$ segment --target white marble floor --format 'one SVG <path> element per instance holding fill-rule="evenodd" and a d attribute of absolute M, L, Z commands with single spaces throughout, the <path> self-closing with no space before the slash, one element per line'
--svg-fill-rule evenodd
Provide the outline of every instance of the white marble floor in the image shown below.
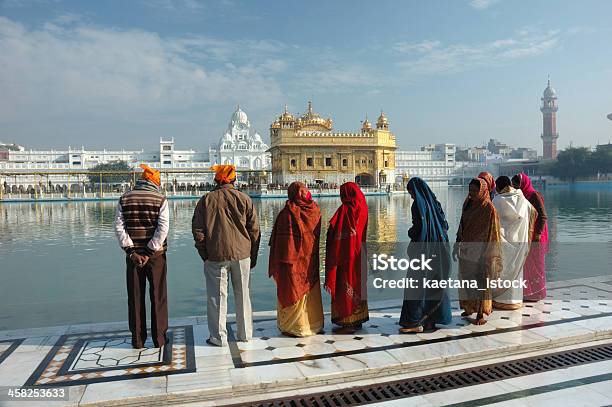
<path fill-rule="evenodd" d="M 310 392 L 324 385 L 344 386 L 359 380 L 383 381 L 400 374 L 421 373 L 426 369 L 464 367 L 468 362 L 483 361 L 497 357 L 547 351 L 564 346 L 612 338 L 612 283 L 604 280 L 584 280 L 553 284 L 548 298 L 515 311 L 495 311 L 484 326 L 471 325 L 461 317 L 455 302 L 452 323 L 434 332 L 411 335 L 398 335 L 399 304 L 371 304 L 370 320 L 363 329 L 351 335 L 337 335 L 331 331 L 330 320 L 326 319 L 326 333 L 308 338 L 286 338 L 277 331 L 273 312 L 256 313 L 254 327 L 255 338 L 249 343 L 230 341 L 230 347 L 220 348 L 207 345 L 208 332 L 205 319 L 194 317 L 171 320 L 171 342 L 162 349 L 148 348 L 136 351 L 130 348 L 126 323 L 98 324 L 0 332 L 0 386 L 68 386 L 72 398 L 57 405 L 85 405 L 99 403 L 151 403 L 162 399 L 178 403 L 199 400 L 217 403 L 228 395 L 248 394 L 251 398 L 266 397 L 270 391 Z M 498 389 L 506 389 L 506 382 L 488 383 Z M 598 388 L 599 384 L 593 382 L 591 387 Z M 540 394 L 524 397 L 544 397 Z M 227 324 L 232 332 L 234 324 Z"/>

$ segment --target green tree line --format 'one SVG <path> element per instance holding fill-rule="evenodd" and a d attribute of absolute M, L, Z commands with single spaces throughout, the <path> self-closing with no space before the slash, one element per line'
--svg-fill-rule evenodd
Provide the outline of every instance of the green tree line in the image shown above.
<path fill-rule="evenodd" d="M 596 176 L 599 174 L 612 174 L 612 145 L 604 145 L 593 151 L 586 147 L 568 148 L 559 152 L 556 161 L 548 164 L 545 172 L 564 180 L 575 180 L 579 178 L 588 178 Z"/>
<path fill-rule="evenodd" d="M 134 170 L 124 161 L 115 161 L 113 162 L 99 164 L 91 168 L 88 176 L 90 183 L 96 184 L 101 182 L 104 183 L 118 183 L 129 182 L 133 180 L 133 176 L 132 174 Z M 102 172 L 102 177 L 99 176 Z"/>

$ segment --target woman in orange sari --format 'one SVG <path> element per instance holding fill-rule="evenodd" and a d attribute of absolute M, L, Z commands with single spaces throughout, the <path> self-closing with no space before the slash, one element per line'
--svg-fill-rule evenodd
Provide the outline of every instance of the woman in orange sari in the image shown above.
<path fill-rule="evenodd" d="M 303 183 L 295 182 L 288 187 L 288 200 L 276 219 L 270 240 L 269 276 L 274 278 L 277 285 L 277 327 L 284 335 L 299 337 L 314 335 L 322 331 L 324 322 L 319 273 L 319 249 L 321 218 L 319 207 L 312 199 L 307 187 Z"/>
<path fill-rule="evenodd" d="M 330 221 L 327 234 L 326 251 L 326 276 L 325 287 L 330 293 L 332 300 L 332 322 L 341 327 L 340 332 L 353 332 L 361 328 L 361 324 L 369 319 L 367 300 L 367 268 L 366 237 L 368 218 L 368 209 L 364 195 L 357 184 L 353 182 L 347 182 L 340 187 L 340 195 L 342 203 Z"/>
<path fill-rule="evenodd" d="M 499 277 L 503 267 L 501 249 L 500 222 L 495 207 L 491 201 L 490 195 L 486 181 L 480 178 L 474 178 L 469 185 L 469 193 L 463 208 L 455 246 L 453 250 L 453 260 L 459 259 L 459 280 L 477 281 L 479 289 L 459 289 L 460 306 L 464 311 L 461 316 L 467 317 L 475 313 L 477 318 L 471 321 L 477 325 L 485 324 L 484 315 L 490 315 L 492 311 L 492 294 L 491 289 L 487 287 L 487 279 L 495 279 Z"/>

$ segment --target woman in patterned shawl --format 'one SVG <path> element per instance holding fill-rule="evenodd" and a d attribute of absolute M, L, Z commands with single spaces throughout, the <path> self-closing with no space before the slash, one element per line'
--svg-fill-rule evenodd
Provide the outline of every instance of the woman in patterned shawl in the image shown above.
<path fill-rule="evenodd" d="M 322 331 L 324 322 L 319 274 L 319 247 L 321 216 L 318 205 L 312 200 L 310 193 L 304 183 L 294 182 L 288 187 L 288 200 L 276 219 L 270 240 L 269 276 L 274 278 L 277 285 L 277 326 L 284 335 L 299 337 L 314 335 Z"/>
<path fill-rule="evenodd" d="M 490 315 L 492 311 L 492 294 L 486 280 L 499 278 L 502 268 L 502 262 L 500 242 L 500 222 L 495 208 L 491 201 L 487 183 L 482 178 L 475 178 L 470 182 L 468 196 L 464 204 L 453 253 L 453 260 L 459 260 L 459 280 L 477 281 L 478 289 L 463 289 L 459 290 L 460 300 L 460 306 L 464 311 L 461 316 L 466 317 L 476 313 L 476 317 L 472 322 L 477 325 L 485 324 L 484 315 Z"/>

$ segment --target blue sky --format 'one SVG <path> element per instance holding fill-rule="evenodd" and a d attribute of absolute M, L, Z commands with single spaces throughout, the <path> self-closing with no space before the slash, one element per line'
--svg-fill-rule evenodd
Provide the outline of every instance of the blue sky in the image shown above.
<path fill-rule="evenodd" d="M 0 0 L 0 141 L 14 141 L 32 148 L 73 146 L 154 149 L 160 137 L 175 137 L 178 146 L 204 150 L 221 136 L 237 103 L 248 113 L 252 123 L 266 139 L 269 125 L 288 103 L 291 112 L 303 112 L 310 98 L 319 113 L 332 116 L 337 130 L 357 130 L 366 113 L 374 120 L 383 108 L 402 148 L 414 148 L 429 142 L 451 142 L 461 145 L 478 145 L 491 138 L 541 150 L 541 116 L 538 108 L 548 73 L 559 96 L 559 146 L 594 144 L 612 139 L 612 122 L 604 117 L 612 111 L 612 54 L 610 50 L 612 1 L 471 0 L 423 1 L 243 1 L 152 0 L 116 1 Z"/>

